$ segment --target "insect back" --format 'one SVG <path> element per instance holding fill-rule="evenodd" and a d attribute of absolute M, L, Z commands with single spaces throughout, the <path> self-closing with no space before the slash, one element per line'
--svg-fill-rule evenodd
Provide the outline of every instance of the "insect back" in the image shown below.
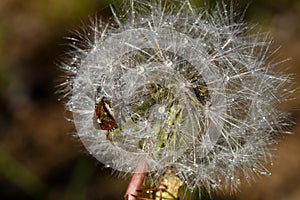
<path fill-rule="evenodd" d="M 102 130 L 107 130 L 107 139 L 111 141 L 112 143 L 112 135 L 118 133 L 120 130 L 115 118 L 111 104 L 111 103 L 108 98 L 104 97 L 102 97 L 100 101 L 95 105 L 94 118 L 94 127 L 98 129 L 100 128 Z"/>

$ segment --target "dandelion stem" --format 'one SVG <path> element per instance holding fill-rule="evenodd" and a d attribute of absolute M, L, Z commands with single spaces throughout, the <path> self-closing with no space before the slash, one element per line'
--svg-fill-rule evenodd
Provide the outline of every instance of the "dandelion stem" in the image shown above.
<path fill-rule="evenodd" d="M 125 194 L 125 200 L 135 200 L 138 195 L 137 189 L 138 191 L 141 187 L 144 181 L 146 174 L 147 166 L 148 168 L 147 164 L 143 158 L 142 160 L 140 160 L 134 172 L 132 177 Z"/>

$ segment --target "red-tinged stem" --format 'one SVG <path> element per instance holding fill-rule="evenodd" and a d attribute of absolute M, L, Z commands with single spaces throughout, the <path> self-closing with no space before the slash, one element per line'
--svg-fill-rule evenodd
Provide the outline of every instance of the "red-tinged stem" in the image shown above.
<path fill-rule="evenodd" d="M 137 189 L 138 191 L 141 187 L 144 181 L 146 174 L 147 168 L 147 164 L 144 159 L 140 160 L 134 172 L 132 177 L 125 194 L 125 200 L 136 200 L 136 196 L 138 196 L 138 194 Z"/>

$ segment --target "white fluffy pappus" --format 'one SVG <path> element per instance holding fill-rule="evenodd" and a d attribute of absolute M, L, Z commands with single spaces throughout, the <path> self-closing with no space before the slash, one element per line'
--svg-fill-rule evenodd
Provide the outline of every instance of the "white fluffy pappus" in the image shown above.
<path fill-rule="evenodd" d="M 170 166 L 192 191 L 197 187 L 204 187 L 208 190 L 227 188 L 234 190 L 239 186 L 241 178 L 252 179 L 255 174 L 270 174 L 265 167 L 271 162 L 270 145 L 275 144 L 274 135 L 285 132 L 284 128 L 289 124 L 286 113 L 278 109 L 278 104 L 286 100 L 293 91 L 289 89 L 290 78 L 275 68 L 281 63 L 276 61 L 270 48 L 271 40 L 267 34 L 253 33 L 252 27 L 244 24 L 234 9 L 234 5 L 218 4 L 213 11 L 195 8 L 186 0 L 173 3 L 161 0 L 140 1 L 136 0 L 127 0 L 122 16 L 113 10 L 114 18 L 111 23 L 97 21 L 90 31 L 94 37 L 86 41 L 86 48 L 75 47 L 71 61 L 61 67 L 67 72 L 62 91 L 67 97 L 66 108 L 72 112 L 77 134 L 89 152 L 102 163 L 116 170 L 131 174 L 141 159 L 148 163 L 148 171 L 157 171 L 162 173 Z"/>

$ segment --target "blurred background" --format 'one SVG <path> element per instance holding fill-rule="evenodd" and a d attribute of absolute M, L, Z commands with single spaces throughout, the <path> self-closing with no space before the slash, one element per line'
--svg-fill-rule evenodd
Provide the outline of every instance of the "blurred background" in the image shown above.
<path fill-rule="evenodd" d="M 58 101 L 59 96 L 55 94 L 57 85 L 62 74 L 58 69 L 59 63 L 64 60 L 64 54 L 69 48 L 65 37 L 74 36 L 72 31 L 80 28 L 84 22 L 88 22 L 90 17 L 97 13 L 105 20 L 112 16 L 108 7 L 110 0 L 42 0 L 0 0 L 0 131 L 0 199 L 9 199 L 82 200 L 122 199 L 124 193 L 129 180 L 124 178 L 115 176 L 111 170 L 105 168 L 93 158 L 86 153 L 81 143 L 72 136 L 75 130 L 73 125 L 65 119 L 71 115 L 65 111 L 63 103 Z M 216 194 L 214 199 L 231 200 L 272 200 L 276 199 L 299 200 L 300 196 L 300 102 L 299 94 L 294 95 L 299 99 L 283 104 L 283 109 L 290 111 L 296 123 L 293 127 L 294 134 L 284 137 L 282 142 L 278 145 L 274 165 L 269 167 L 272 176 L 258 178 L 256 182 L 249 185 L 244 185 L 237 194 Z M 284 64 L 288 72 L 294 74 L 296 84 L 300 87 L 300 0 L 252 0 L 246 13 L 246 21 L 257 25 L 259 29 L 271 31 L 274 38 L 274 46 L 281 46 L 278 56 L 292 59 Z M 249 2 L 245 0 L 237 0 L 240 9 L 246 8 Z M 195 0 L 196 4 L 203 5 L 202 0 Z"/>

